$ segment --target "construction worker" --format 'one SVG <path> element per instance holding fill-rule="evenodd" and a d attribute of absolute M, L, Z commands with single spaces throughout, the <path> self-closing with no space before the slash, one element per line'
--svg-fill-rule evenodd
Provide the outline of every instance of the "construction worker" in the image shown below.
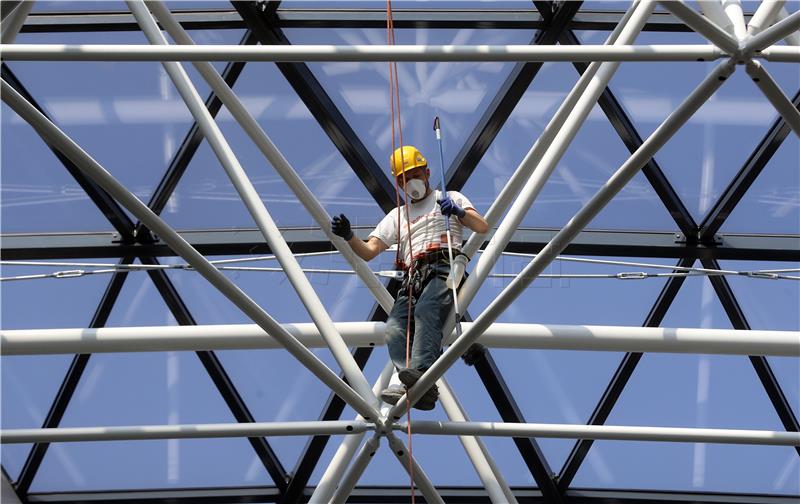
<path fill-rule="evenodd" d="M 357 255 L 366 261 L 370 261 L 392 245 L 399 244 L 398 265 L 406 274 L 386 323 L 385 337 L 389 354 L 405 387 L 410 388 L 441 354 L 442 329 L 453 305 L 452 291 L 447 288 L 446 280 L 450 271 L 444 218 L 450 218 L 453 254 L 454 258 L 462 246 L 464 226 L 479 234 L 487 232 L 488 224 L 465 196 L 455 191 L 444 194 L 430 187 L 427 161 L 414 146 L 405 146 L 396 150 L 390 159 L 392 175 L 397 179 L 398 187 L 405 192 L 408 208 L 404 205 L 389 212 L 365 241 L 354 236 L 348 218 L 343 214 L 332 218 L 332 232 L 345 239 Z M 434 409 L 438 396 L 438 389 L 434 384 L 416 404 L 415 408 L 425 410 Z M 394 405 L 406 391 L 401 385 L 393 385 L 381 392 L 381 400 Z M 407 365 L 406 354 L 407 330 L 411 337 L 410 359 Z M 411 233 L 410 241 L 408 235 L 409 225 Z"/>

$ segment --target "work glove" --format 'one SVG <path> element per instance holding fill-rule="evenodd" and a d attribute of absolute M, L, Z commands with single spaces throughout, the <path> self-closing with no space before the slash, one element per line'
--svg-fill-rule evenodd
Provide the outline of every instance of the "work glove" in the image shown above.
<path fill-rule="evenodd" d="M 339 216 L 333 216 L 331 223 L 331 229 L 334 234 L 341 237 L 346 241 L 349 241 L 354 235 L 353 231 L 352 233 L 350 222 L 344 214 L 340 214 Z"/>
<path fill-rule="evenodd" d="M 464 217 L 467 212 L 457 204 L 455 202 L 453 199 L 446 195 L 442 199 L 438 200 L 438 202 L 441 208 L 441 213 L 446 216 L 454 215 L 460 219 Z"/>

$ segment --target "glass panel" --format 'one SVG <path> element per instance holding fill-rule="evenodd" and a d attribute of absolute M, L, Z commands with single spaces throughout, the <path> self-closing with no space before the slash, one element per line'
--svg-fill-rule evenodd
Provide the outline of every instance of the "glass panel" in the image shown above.
<path fill-rule="evenodd" d="M 1 222 L 3 233 L 56 231 L 87 231 L 110 230 L 112 226 L 35 131 L 3 102 L 2 107 L 2 146 L 0 178 L 2 187 Z"/>
<path fill-rule="evenodd" d="M 252 114 L 328 212 L 332 214 L 345 213 L 353 223 L 376 224 L 382 214 L 371 196 L 274 65 L 254 62 L 246 66 L 234 89 Z M 226 174 L 206 142 L 204 140 L 178 186 L 165 215 L 168 222 L 179 228 L 207 228 L 237 226 L 254 227 L 254 223 Z M 260 194 L 274 220 L 281 226 L 317 226 L 308 213 L 227 111 L 223 109 L 218 118 L 220 128 Z"/>
<path fill-rule="evenodd" d="M 781 423 L 747 357 L 740 356 L 645 354 L 607 421 L 608 425 L 628 425 L 783 430 Z M 784 447 L 675 443 L 601 441 L 594 443 L 589 455 L 604 460 L 601 470 L 586 463 L 577 474 L 574 487 L 631 487 L 645 489 L 742 492 L 798 493 L 798 480 L 779 482 L 790 453 L 795 457 L 794 448 Z M 663 321 L 664 327 L 699 327 L 730 328 L 730 324 L 708 280 L 704 278 L 688 278 Z M 659 461 L 648 464 L 641 461 Z"/>
<path fill-rule="evenodd" d="M 730 214 L 721 228 L 721 232 L 748 232 L 800 234 L 800 190 L 800 172 L 796 169 L 800 164 L 800 140 L 791 132 Z"/>
<path fill-rule="evenodd" d="M 91 276 L 77 279 L 53 279 L 6 281 L 0 283 L 1 312 L 0 321 L 4 330 L 76 327 L 87 327 L 110 277 Z M 4 356 L 0 357 L 0 368 L 2 372 L 2 413 L 0 420 L 3 429 L 41 427 L 72 360 L 72 355 Z M 13 481 L 17 478 L 32 446 L 28 444 L 7 444 L 2 447 L 3 466 Z M 50 272 L 57 268 L 37 267 L 2 266 L 2 277 Z"/>
<path fill-rule="evenodd" d="M 249 350 L 245 351 L 222 351 L 217 354 L 257 421 L 280 421 L 317 420 L 331 391 L 284 350 Z M 281 271 L 225 271 L 229 278 L 281 323 L 312 322 L 293 288 Z M 372 296 L 355 275 L 320 273 L 307 274 L 317 294 L 333 320 L 337 322 L 366 320 L 374 304 Z M 169 274 L 199 324 L 252 323 L 243 313 L 194 272 L 172 271 Z M 295 462 L 305 445 L 305 437 L 283 437 L 271 440 L 274 449 L 287 464 Z M 298 257 L 304 268 L 342 270 L 350 267 L 340 256 L 328 255 L 319 257 Z M 336 372 L 340 369 L 328 350 L 319 348 L 312 350 L 324 363 Z M 247 267 L 281 268 L 275 260 L 240 264 Z M 380 367 L 386 362 L 386 357 L 373 356 L 373 360 L 381 360 Z M 287 387 L 277 387 L 276 383 L 285 383 Z M 173 257 L 172 262 L 181 261 Z"/>
<path fill-rule="evenodd" d="M 512 63 L 471 63 L 420 62 L 398 64 L 403 143 L 416 145 L 427 159 L 432 172 L 432 186 L 441 181 L 437 142 L 432 130 L 433 117 L 437 115 L 441 118 L 445 166 L 449 166 L 475 126 L 486 108 L 513 67 Z M 380 166 L 385 168 L 388 177 L 388 162 L 392 146 L 388 67 L 387 63 L 322 63 L 309 65 L 317 78 Z M 535 34 L 526 30 L 447 30 L 429 29 L 409 30 L 397 29 L 396 35 L 397 44 L 529 44 Z M 326 30 L 287 29 L 287 37 L 295 44 L 385 44 L 386 30 L 370 29 L 334 29 Z"/>
<path fill-rule="evenodd" d="M 534 350 L 527 351 L 492 349 L 492 354 L 527 422 L 582 424 L 587 421 L 620 361 L 623 354 L 612 352 L 597 352 Z M 539 278 L 499 317 L 498 322 L 521 323 L 612 325 L 641 326 L 664 284 L 663 279 L 651 279 L 635 282 L 606 279 Z M 547 275 L 580 274 L 614 274 L 624 271 L 631 271 L 633 267 L 564 262 L 557 262 L 546 270 Z M 510 279 L 490 278 L 479 291 L 469 311 L 475 318 L 497 297 Z M 538 439 L 539 444 L 550 465 L 557 470 L 562 465 L 575 441 L 562 439 Z M 495 268 L 495 272 L 518 273 L 529 262 L 528 258 L 508 257 Z M 673 265 L 672 260 L 613 258 L 623 260 Z M 597 297 L 602 292 L 602 300 Z"/>
<path fill-rule="evenodd" d="M 31 12 L 36 12 L 55 11 L 59 12 L 82 11 L 129 10 L 123 1 L 82 1 L 60 0 L 49 0 L 47 1 L 37 1 Z"/>
<path fill-rule="evenodd" d="M 738 276 L 729 276 L 728 281 L 750 325 L 754 329 L 792 331 L 800 331 L 800 314 L 797 309 L 800 304 L 800 286 L 796 280 L 761 280 Z M 768 361 L 796 415 L 800 414 L 800 359 L 796 358 L 769 356 Z M 800 267 L 799 263 L 735 261 L 721 261 L 721 268 L 740 271 L 771 270 Z M 782 274 L 796 276 L 800 273 L 795 271 Z"/>
<path fill-rule="evenodd" d="M 522 222 L 523 227 L 562 227 L 599 189 L 630 155 L 600 107 L 595 106 Z M 486 211 L 530 150 L 578 78 L 578 73 L 567 63 L 549 63 L 544 65 L 466 184 L 464 191 L 476 204 L 478 211 Z M 608 229 L 673 229 L 675 225 L 646 179 L 639 172 L 592 222 L 592 227 Z"/>
<path fill-rule="evenodd" d="M 256 454 L 245 438 L 218 439 L 71 443 L 55 444 L 48 453 L 32 487 L 32 491 L 91 489 L 202 486 L 272 483 L 265 470 L 249 469 Z M 120 354 L 99 354 L 92 357 L 62 423 L 64 427 L 110 425 L 150 425 L 192 423 L 228 423 L 236 421 L 195 354 L 191 352 L 149 352 Z M 129 276 L 107 326 L 145 326 L 174 325 L 175 321 L 146 273 L 134 273 Z M 213 459 L 225 460 L 225 464 L 208 464 Z"/>
<path fill-rule="evenodd" d="M 174 152 L 178 140 L 192 123 L 190 113 L 173 88 L 161 65 L 156 63 L 105 62 L 17 62 L 13 68 L 20 80 L 39 101 L 58 126 L 140 199 L 147 201 L 164 172 Z M 110 33 L 93 33 L 21 34 L 19 42 L 42 43 L 98 43 L 147 44 L 142 32 L 114 32 Z"/>
<path fill-rule="evenodd" d="M 697 221 L 701 220 L 749 156 L 777 116 L 776 111 L 754 84 L 741 66 L 737 66 L 737 70 L 712 97 L 667 143 L 656 156 L 669 180 Z M 641 135 L 646 138 L 720 62 L 700 63 L 647 63 L 621 64 L 610 85 L 638 127 Z M 644 32 L 637 39 L 637 44 L 699 44 L 707 42 L 694 33 L 666 33 Z M 800 71 L 791 65 L 773 65 L 768 69 L 790 97 L 800 85 Z M 760 194 L 786 196 L 786 191 L 796 174 L 795 169 L 774 176 L 760 189 Z M 783 229 L 791 220 L 770 219 L 759 219 L 758 223 Z M 583 32 L 581 36 L 592 43 L 599 43 L 600 35 L 596 32 Z M 797 166 L 797 148 L 793 153 L 794 163 L 789 166 Z M 749 225 L 748 230 L 754 230 L 754 222 Z"/>

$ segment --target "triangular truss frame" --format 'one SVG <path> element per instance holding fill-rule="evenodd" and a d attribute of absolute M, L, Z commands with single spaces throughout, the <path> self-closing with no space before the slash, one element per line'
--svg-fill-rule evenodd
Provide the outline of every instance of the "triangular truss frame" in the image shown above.
<path fill-rule="evenodd" d="M 800 21 L 797 13 L 767 28 L 780 15 L 764 2 L 750 21 L 751 32 L 743 36 L 744 20 L 709 8 L 704 18 L 679 1 L 663 4 L 679 20 L 671 29 L 691 29 L 706 37 L 731 58 L 716 69 L 721 82 L 740 64 L 747 64 L 747 71 L 781 114 L 699 225 L 680 199 L 652 155 L 645 155 L 640 168 L 675 222 L 687 250 L 694 247 L 716 247 L 719 229 L 793 128 L 800 137 L 800 90 L 789 101 L 754 57 L 778 40 L 797 31 Z M 279 69 L 384 212 L 394 207 L 394 190 L 377 161 L 371 155 L 305 63 L 282 62 Z M 517 62 L 447 171 L 448 188 L 460 190 L 542 66 L 542 62 Z M 275 502 L 296 502 L 308 497 L 307 484 L 331 435 L 317 434 L 310 439 L 293 471 L 286 470 L 264 436 L 247 438 L 275 484 Z M 534 437 L 514 437 L 514 441 L 537 486 L 540 498 L 547 502 L 570 502 L 570 485 L 592 445 L 592 439 L 578 439 L 560 472 L 553 472 Z M 115 198 L 69 154 L 51 139 L 46 140 L 51 149 L 117 231 L 121 244 L 152 244 L 158 239 L 143 222 L 132 222 Z M 295 18 L 284 19 L 278 2 L 231 2 L 247 29 L 240 46 L 291 44 L 280 27 L 301 23 Z M 579 22 L 581 2 L 556 2 L 534 1 L 539 28 L 531 46 L 579 46 L 573 27 Z M 462 356 L 467 364 L 474 367 L 506 424 L 526 424 L 523 416 L 488 349 L 476 343 Z M 156 216 L 163 210 L 204 137 L 202 122 L 194 121 L 147 205 Z M 634 158 L 651 139 L 643 140 L 610 88 L 603 84 L 597 91 L 596 101 Z M 252 423 L 256 421 L 213 351 L 196 352 L 238 423 Z M 748 357 L 786 431 L 800 432 L 800 424 L 764 356 Z M 643 354 L 630 352 L 625 355 L 586 424 L 603 425 Z M 75 355 L 42 427 L 49 429 L 57 428 L 81 379 L 91 354 Z M 156 269 L 147 272 L 179 325 L 196 325 L 194 318 L 164 271 Z M 713 288 L 735 329 L 751 329 L 727 280 L 721 276 L 710 277 Z M 13 488 L 23 502 L 34 496 L 28 492 L 48 448 L 48 443 L 35 443 Z M 658 328 L 686 278 L 669 278 L 642 325 Z M 88 327 L 103 328 L 127 277 L 127 272 L 114 273 Z M 3 44 L 12 43 L 16 31 L 33 29 L 25 24 L 32 2 L 5 2 Z M 15 90 L 21 99 L 46 114 L 4 61 L 2 68 L 3 87 Z M 319 415 L 322 422 L 339 420 L 346 402 L 333 392 Z M 398 13 L 400 26 L 432 25 L 425 15 L 411 10 Z M 246 62 L 230 62 L 220 76 L 232 89 Z M 373 350 L 367 347 L 354 350 L 351 363 L 363 370 Z M 204 105 L 212 119 L 222 107 L 221 98 L 212 91 Z M 659 24 L 651 18 L 652 2 L 634 2 L 629 15 L 649 8 L 642 23 Z M 372 442 L 385 435 L 396 452 L 403 443 L 381 424 Z M 372 321 L 386 320 L 386 309 L 377 301 L 369 316 Z M 718 259 L 711 253 L 699 259 L 705 268 L 719 269 Z M 326 26 L 324 20 L 308 12 L 306 26 Z M 698 258 L 688 254 L 677 261 L 677 266 L 690 267 Z M 117 255 L 120 265 L 129 265 L 138 257 L 127 253 Z M 156 256 L 138 255 L 142 264 L 159 265 Z M 367 16 L 351 20 L 354 27 L 376 22 Z M 577 60 L 573 64 L 581 76 L 592 66 Z M 345 482 L 357 483 L 358 468 L 345 475 Z M 362 460 L 374 446 L 368 443 L 362 446 Z M 430 488 L 423 490 L 428 501 L 437 501 Z M 388 412 L 389 417 L 403 412 L 397 407 Z M 462 23 L 488 24 L 477 18 Z M 707 87 L 712 91 L 720 86 L 710 80 Z M 458 26 L 458 21 L 446 20 L 444 26 Z M 610 30 L 619 19 L 630 20 L 619 12 Z M 386 489 L 386 502 L 394 502 Z M 388 290 L 393 293 L 396 287 L 391 281 Z M 417 479 L 426 479 L 420 468 Z M 511 18 L 494 22 L 515 22 Z M 699 98 L 693 110 L 704 102 Z"/>

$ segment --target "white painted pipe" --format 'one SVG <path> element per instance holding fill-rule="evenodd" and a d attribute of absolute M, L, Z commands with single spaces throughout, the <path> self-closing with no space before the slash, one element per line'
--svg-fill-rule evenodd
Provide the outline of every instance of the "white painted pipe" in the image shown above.
<path fill-rule="evenodd" d="M 12 44 L 17 36 L 35 3 L 33 0 L 23 1 L 2 21 L 2 34 L 0 34 L 0 43 L 5 44 Z"/>
<path fill-rule="evenodd" d="M 761 3 L 750 20 L 747 26 L 747 34 L 752 36 L 758 34 L 772 24 L 774 20 L 778 17 L 780 11 L 784 8 L 785 0 L 762 0 Z"/>
<path fill-rule="evenodd" d="M 710 20 L 703 17 L 683 1 L 668 0 L 659 2 L 661 5 L 677 17 L 693 30 L 706 38 L 718 47 L 730 54 L 735 54 L 739 47 L 739 43 L 737 39 L 722 28 Z"/>
<path fill-rule="evenodd" d="M 721 0 L 698 0 L 697 2 L 702 12 L 708 20 L 715 24 L 727 33 L 733 36 L 733 25 L 723 9 Z"/>
<path fill-rule="evenodd" d="M 741 41 L 747 36 L 747 28 L 744 19 L 744 12 L 741 4 L 741 0 L 722 0 L 723 9 L 727 17 L 730 19 L 733 26 L 734 35 Z"/>
<path fill-rule="evenodd" d="M 772 46 L 759 52 L 759 55 L 769 62 L 781 62 L 800 63 L 800 46 L 792 46 L 788 47 L 780 46 Z"/>
<path fill-rule="evenodd" d="M 0 58 L 7 61 L 21 60 L 32 61 L 261 61 L 284 62 L 396 62 L 441 61 L 458 62 L 481 61 L 527 61 L 531 62 L 562 61 L 566 62 L 579 61 L 694 61 L 700 59 L 711 61 L 726 56 L 722 50 L 706 45 L 569 46 L 555 45 L 452 45 L 436 46 L 414 45 L 274 45 L 252 46 L 229 45 L 176 46 L 124 45 L 24 44 L 0 45 Z"/>
<path fill-rule="evenodd" d="M 800 45 L 800 32 L 796 31 L 784 37 L 784 39 L 787 45 L 791 45 L 796 46 Z M 782 20 L 789 16 L 789 13 L 784 6 L 780 11 L 777 17 L 777 20 Z"/>
<path fill-rule="evenodd" d="M 716 67 L 703 81 L 659 126 L 601 188 L 551 240 L 523 270 L 492 302 L 475 321 L 473 326 L 461 335 L 420 378 L 408 392 L 410 402 L 403 397 L 391 410 L 388 418 L 399 419 L 406 410 L 408 402 L 413 403 L 466 352 L 479 337 L 527 287 L 569 244 L 652 157 L 716 91 L 735 69 L 735 63 L 730 60 Z"/>
<path fill-rule="evenodd" d="M 472 436 L 459 436 L 459 439 L 472 463 L 492 503 L 497 504 L 515 504 L 517 501 L 506 481 L 481 438 Z M 439 390 L 439 399 L 446 414 L 451 422 L 465 422 L 470 421 L 446 379 L 442 378 L 437 383 Z"/>
<path fill-rule="evenodd" d="M 238 97 L 209 62 L 197 62 L 193 65 L 214 91 L 227 109 L 286 183 L 336 248 L 348 262 L 359 277 L 365 284 L 386 313 L 389 313 L 394 303 L 394 299 L 383 284 L 376 277 L 363 260 L 358 257 L 344 240 L 331 232 L 331 217 L 296 172 Z M 178 44 L 191 46 L 195 44 L 188 34 L 175 19 L 163 3 L 159 1 L 154 1 L 147 4 L 159 22 Z"/>
<path fill-rule="evenodd" d="M 300 362 L 318 378 L 366 418 L 377 418 L 377 411 L 315 355 L 293 337 L 277 322 L 185 240 L 170 226 L 127 189 L 78 145 L 7 83 L 2 79 L 1 97 L 19 116 L 33 127 L 46 143 L 53 146 L 75 163 L 79 170 L 101 187 L 149 228 L 199 273 L 232 302 L 247 316 L 267 332 L 271 334 Z"/>
<path fill-rule="evenodd" d="M 363 444 L 353 462 L 349 470 L 338 484 L 330 500 L 322 500 L 320 495 L 315 492 L 308 503 L 312 504 L 319 504 L 328 503 L 332 504 L 345 503 L 355 487 L 380 446 L 380 437 L 377 433 Z"/>
<path fill-rule="evenodd" d="M 510 209 L 460 290 L 458 302 L 465 312 L 488 276 L 521 222 L 552 173 L 561 157 L 592 109 L 618 67 L 618 63 L 601 64 L 596 62 L 590 65 L 578 81 L 497 197 L 486 214 L 486 219 L 491 228 L 511 205 Z M 605 44 L 628 44 L 633 42 L 641 31 L 654 8 L 654 2 L 649 1 L 633 3 Z M 471 258 L 484 240 L 483 235 L 473 234 L 464 246 L 464 253 Z M 446 319 L 444 333 L 449 334 L 455 326 L 455 314 L 453 309 Z"/>
<path fill-rule="evenodd" d="M 416 459 L 410 456 L 407 447 L 392 431 L 386 433 L 389 446 L 398 461 L 407 473 L 413 474 L 413 479 L 415 484 L 425 498 L 426 502 L 430 504 L 445 504 L 443 500 L 430 479 L 424 471 Z"/>
<path fill-rule="evenodd" d="M 492 323 L 478 339 L 481 344 L 494 348 L 569 350 L 747 355 L 800 356 L 800 331 L 785 331 L 609 326 Z M 222 325 L 87 328 L 0 330 L 0 349 L 3 355 L 29 355 L 130 352 L 218 350 L 277 349 L 283 348 L 281 341 L 254 324 Z M 384 346 L 384 322 L 342 322 L 335 325 L 349 347 Z M 313 323 L 283 324 L 282 329 L 306 348 L 325 348 L 325 343 Z M 470 330 L 475 323 L 463 322 L 464 331 Z M 455 335 L 451 334 L 446 343 L 452 342 Z"/>
<path fill-rule="evenodd" d="M 789 37 L 796 33 L 800 28 L 800 11 L 797 11 L 774 24 L 770 27 L 755 35 L 746 41 L 742 50 L 746 55 L 766 48 L 776 43 L 782 39 Z M 758 52 L 752 56 L 759 57 Z"/>
<path fill-rule="evenodd" d="M 52 428 L 40 429 L 3 429 L 0 433 L 1 444 L 103 441 L 172 439 L 242 437 L 329 435 L 345 435 L 361 433 L 374 429 L 374 424 L 364 422 L 344 421 L 300 421 L 296 422 L 274 422 L 160 425 Z"/>
<path fill-rule="evenodd" d="M 783 92 L 780 87 L 766 70 L 759 62 L 750 60 L 746 66 L 746 71 L 754 82 L 780 114 L 796 135 L 800 138 L 800 112 Z"/>
<path fill-rule="evenodd" d="M 176 62 L 161 62 L 164 68 L 195 119 L 199 127 L 252 217 L 307 311 L 325 340 L 334 358 L 341 368 L 351 387 L 368 402 L 377 406 L 377 398 L 371 394 L 370 386 L 341 337 L 336 331 L 331 318 L 283 237 L 258 193 L 204 103 L 182 66 Z M 159 47 L 167 47 L 168 43 L 155 20 L 148 10 L 143 0 L 128 0 L 127 4 L 150 43 Z"/>
<path fill-rule="evenodd" d="M 329 464 L 315 488 L 309 502 L 314 503 L 327 503 L 331 501 L 338 486 L 342 485 L 348 478 L 355 478 L 354 486 L 357 482 L 361 475 L 345 475 L 345 472 L 355 456 L 357 450 L 365 435 L 365 433 L 345 437 L 337 449 Z M 389 360 L 386 364 L 373 388 L 373 392 L 378 396 L 382 390 L 387 387 L 394 371 L 393 363 Z M 372 443 L 376 451 L 379 443 L 377 439 L 373 439 L 367 442 Z M 357 416 L 356 421 L 364 420 L 361 416 Z M 358 471 L 358 468 L 354 468 L 350 471 Z"/>
<path fill-rule="evenodd" d="M 730 444 L 744 444 L 790 446 L 800 446 L 800 432 L 722 429 L 596 425 L 541 424 L 529 423 L 463 422 L 413 421 L 411 425 L 414 434 L 516 437 L 535 437 L 605 440 L 656 441 L 667 442 L 696 442 Z M 403 422 L 395 425 L 395 429 L 404 431 L 407 427 Z"/>

